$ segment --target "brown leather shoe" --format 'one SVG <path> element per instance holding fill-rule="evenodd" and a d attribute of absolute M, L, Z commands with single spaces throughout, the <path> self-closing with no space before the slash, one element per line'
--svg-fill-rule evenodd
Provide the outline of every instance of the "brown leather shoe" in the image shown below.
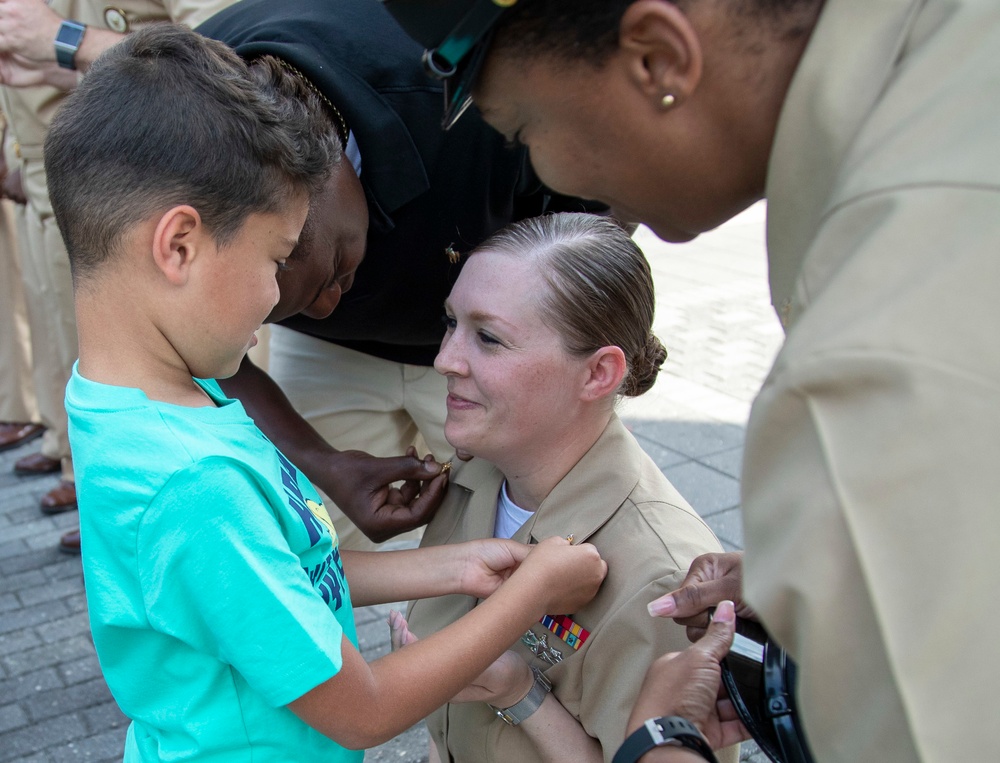
<path fill-rule="evenodd" d="M 44 431 L 44 427 L 40 424 L 20 422 L 0 422 L 0 452 L 17 447 L 42 435 Z"/>
<path fill-rule="evenodd" d="M 59 550 L 65 553 L 72 554 L 81 554 L 81 542 L 80 529 L 76 528 L 67 532 L 61 536 L 58 546 Z"/>
<path fill-rule="evenodd" d="M 52 459 L 45 456 L 39 452 L 24 457 L 15 462 L 14 467 L 14 473 L 23 476 L 33 476 L 53 473 L 61 470 L 61 461 L 58 459 Z"/>
<path fill-rule="evenodd" d="M 76 494 L 75 483 L 70 481 L 62 480 L 59 485 L 51 490 L 42 497 L 41 502 L 41 510 L 43 514 L 52 515 L 57 514 L 77 509 L 77 498 Z"/>

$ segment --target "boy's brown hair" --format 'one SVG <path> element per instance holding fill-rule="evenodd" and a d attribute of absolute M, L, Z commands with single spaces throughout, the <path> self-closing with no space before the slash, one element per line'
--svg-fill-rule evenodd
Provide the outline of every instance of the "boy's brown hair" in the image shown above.
<path fill-rule="evenodd" d="M 138 223 L 181 203 L 194 207 L 219 245 L 229 242 L 251 213 L 278 211 L 295 191 L 315 191 L 325 182 L 341 151 L 334 131 L 314 129 L 308 109 L 291 110 L 250 75 L 245 63 L 229 48 L 179 25 L 157 24 L 131 34 L 100 56 L 57 114 L 45 141 L 45 164 L 52 204 L 71 262 L 75 284 L 118 253 L 124 235 Z"/>

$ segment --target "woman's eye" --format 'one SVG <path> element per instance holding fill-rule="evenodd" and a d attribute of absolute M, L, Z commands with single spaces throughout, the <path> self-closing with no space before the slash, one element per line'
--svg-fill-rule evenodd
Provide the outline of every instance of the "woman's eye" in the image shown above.
<path fill-rule="evenodd" d="M 481 331 L 477 333 L 480 340 L 483 344 L 490 345 L 498 345 L 500 344 L 499 340 L 484 332 Z"/>
<path fill-rule="evenodd" d="M 452 331 L 457 327 L 457 323 L 456 318 L 446 315 L 441 318 L 448 331 Z"/>

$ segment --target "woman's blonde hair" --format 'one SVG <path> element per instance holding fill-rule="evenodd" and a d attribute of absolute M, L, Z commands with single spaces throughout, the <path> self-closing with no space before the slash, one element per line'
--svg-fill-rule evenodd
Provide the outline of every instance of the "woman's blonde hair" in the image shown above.
<path fill-rule="evenodd" d="M 654 286 L 649 266 L 642 252 L 623 228 L 611 219 L 583 213 L 559 213 L 521 220 L 506 227 L 482 243 L 475 251 L 491 251 L 533 259 L 548 288 L 539 300 L 543 320 L 559 333 L 568 352 L 585 356 L 605 346 L 618 346 L 623 352 L 629 369 L 618 392 L 629 397 L 641 395 L 652 387 L 667 353 L 660 341 L 651 331 L 655 306 Z"/>

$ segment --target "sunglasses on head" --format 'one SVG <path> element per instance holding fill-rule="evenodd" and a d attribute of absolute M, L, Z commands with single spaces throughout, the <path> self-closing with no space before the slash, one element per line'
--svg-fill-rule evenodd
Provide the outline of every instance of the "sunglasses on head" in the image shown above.
<path fill-rule="evenodd" d="M 473 4 L 438 45 L 425 51 L 422 60 L 424 69 L 430 76 L 443 81 L 445 101 L 442 127 L 449 130 L 462 115 L 471 103 L 471 90 L 483 64 L 493 36 L 494 25 L 504 11 L 515 4 L 518 0 L 479 0 Z"/>

